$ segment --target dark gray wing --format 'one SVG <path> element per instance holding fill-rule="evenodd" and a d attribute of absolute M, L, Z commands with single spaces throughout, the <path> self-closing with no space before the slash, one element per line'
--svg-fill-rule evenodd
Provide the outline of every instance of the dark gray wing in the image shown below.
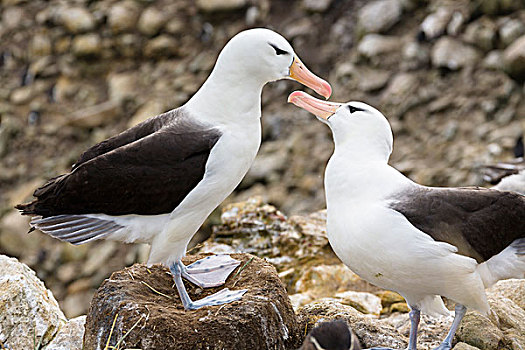
<path fill-rule="evenodd" d="M 406 191 L 398 193 L 391 198 L 391 208 L 403 214 L 415 227 L 431 236 L 437 241 L 443 241 L 458 247 L 458 253 L 475 258 L 478 262 L 482 262 L 499 253 L 517 239 L 525 237 L 525 197 L 516 193 L 475 187 L 469 188 L 435 188 L 419 186 Z"/>
<path fill-rule="evenodd" d="M 93 146 L 84 152 L 73 166 L 73 169 L 89 160 L 123 146 L 143 138 L 159 130 L 172 119 L 177 118 L 182 113 L 182 109 L 179 108 L 148 119 L 145 121 L 112 137 Z"/>
<path fill-rule="evenodd" d="M 186 196 L 203 178 L 206 164 L 211 150 L 221 135 L 217 129 L 199 124 L 187 117 L 182 116 L 172 119 L 169 125 L 164 125 L 156 131 L 142 138 L 104 152 L 106 146 L 95 148 L 81 160 L 72 172 L 50 180 L 43 186 L 35 191 L 34 196 L 38 198 L 31 203 L 17 206 L 24 215 L 40 215 L 44 217 L 66 214 L 102 213 L 112 215 L 136 214 L 149 215 L 168 213 L 175 209 Z M 118 138 L 106 145 L 116 146 Z"/>

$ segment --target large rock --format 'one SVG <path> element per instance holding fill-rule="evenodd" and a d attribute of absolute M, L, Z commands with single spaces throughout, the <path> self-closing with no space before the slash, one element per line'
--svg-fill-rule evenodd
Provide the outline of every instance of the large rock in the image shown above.
<path fill-rule="evenodd" d="M 109 340 L 109 345 L 114 346 L 120 341 L 120 348 L 166 349 L 294 349 L 300 344 L 300 330 L 285 289 L 274 268 L 263 260 L 246 254 L 234 254 L 233 257 L 242 261 L 240 267 L 234 271 L 227 281 L 225 286 L 234 290 L 248 288 L 241 300 L 220 306 L 206 307 L 192 311 L 184 311 L 171 275 L 166 268 L 156 264 L 149 269 L 144 265 L 136 265 L 114 273 L 101 286 L 94 297 L 87 317 L 84 344 L 85 349 L 104 349 Z M 186 282 L 186 287 L 191 298 L 196 300 L 221 290 L 224 286 L 202 290 Z M 184 263 L 190 263 L 204 256 L 189 256 L 184 259 Z"/>
<path fill-rule="evenodd" d="M 36 276 L 35 272 L 24 264 L 20 263 L 15 259 L 0 255 L 0 344 L 10 349 L 35 349 L 35 342 L 44 346 L 51 341 L 59 329 L 67 321 L 52 294 Z"/>
<path fill-rule="evenodd" d="M 499 282 L 486 292 L 491 310 L 489 316 L 480 315 L 477 311 L 468 311 L 459 328 L 456 336 L 457 340 L 476 347 L 483 350 L 492 350 L 501 349 L 503 346 L 508 349 L 517 350 L 525 348 L 525 310 L 524 308 L 525 280 L 508 280 Z"/>
<path fill-rule="evenodd" d="M 509 75 L 517 79 L 521 80 L 525 79 L 525 34 L 517 39 L 509 46 L 505 50 L 503 54 L 504 66 Z"/>
<path fill-rule="evenodd" d="M 443 37 L 438 40 L 432 49 L 431 56 L 432 64 L 436 67 L 444 67 L 452 70 L 456 70 L 461 68 L 474 66 L 481 58 L 480 53 L 475 49 L 463 43 L 456 39 L 446 36 L 448 37 Z"/>

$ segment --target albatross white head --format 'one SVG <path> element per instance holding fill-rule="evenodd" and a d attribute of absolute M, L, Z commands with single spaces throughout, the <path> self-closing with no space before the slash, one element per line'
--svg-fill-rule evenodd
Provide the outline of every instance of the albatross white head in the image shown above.
<path fill-rule="evenodd" d="M 216 113 L 225 107 L 229 107 L 229 113 L 233 107 L 237 113 L 252 113 L 254 108 L 260 111 L 260 97 L 264 84 L 281 79 L 290 79 L 295 80 L 309 87 L 326 98 L 330 96 L 332 91 L 330 85 L 324 80 L 310 72 L 295 53 L 292 47 L 284 37 L 268 29 L 257 28 L 241 32 L 232 38 L 225 46 L 219 55 L 215 66 L 208 79 L 202 87 L 188 103 L 193 108 L 208 106 Z"/>
<path fill-rule="evenodd" d="M 364 158 L 368 160 L 377 160 L 387 162 L 393 149 L 393 135 L 390 125 L 384 115 L 376 109 L 362 102 L 357 102 L 353 101 L 345 103 L 338 103 L 325 101 L 317 99 L 303 92 L 296 91 L 289 95 L 288 101 L 312 113 L 331 128 L 336 146 L 336 150 L 344 151 L 348 159 L 353 159 L 360 160 Z"/>

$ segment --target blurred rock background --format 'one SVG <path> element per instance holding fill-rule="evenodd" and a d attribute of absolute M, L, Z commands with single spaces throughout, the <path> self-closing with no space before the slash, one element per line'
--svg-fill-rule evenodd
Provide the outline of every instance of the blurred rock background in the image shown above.
<path fill-rule="evenodd" d="M 67 318 L 85 314 L 95 289 L 111 272 L 146 258 L 148 247 L 99 242 L 77 247 L 55 241 L 37 232 L 27 235 L 28 220 L 12 209 L 15 204 L 29 199 L 33 190 L 47 179 L 67 171 L 85 149 L 149 117 L 183 104 L 207 77 L 222 46 L 237 32 L 252 27 L 268 27 L 281 33 L 291 42 L 299 56 L 311 70 L 332 83 L 334 101 L 362 100 L 381 109 L 390 121 L 396 138 L 391 163 L 414 180 L 427 185 L 446 186 L 484 185 L 477 166 L 511 158 L 515 141 L 525 128 L 525 0 L 355 0 L 176 0 L 71 0 L 0 0 L 0 253 L 16 257 L 33 268 L 54 294 Z M 333 147 L 329 130 L 307 113 L 285 102 L 288 92 L 302 88 L 296 82 L 282 81 L 268 85 L 263 92 L 263 142 L 257 160 L 239 188 L 223 205 L 259 194 L 287 215 L 311 213 L 324 207 L 323 169 Z M 219 209 L 202 229 L 202 238 L 209 234 L 211 225 L 219 223 Z M 304 285 L 294 279 L 292 292 L 300 301 Z"/>

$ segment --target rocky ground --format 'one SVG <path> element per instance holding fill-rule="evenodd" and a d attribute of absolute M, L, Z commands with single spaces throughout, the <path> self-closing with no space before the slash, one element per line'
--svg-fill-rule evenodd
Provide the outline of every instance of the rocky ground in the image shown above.
<path fill-rule="evenodd" d="M 95 290 L 113 271 L 146 259 L 148 247 L 99 242 L 77 247 L 59 243 L 36 232 L 27 237 L 27 221 L 12 209 L 15 204 L 30 198 L 31 192 L 46 179 L 68 170 L 84 149 L 148 117 L 183 104 L 206 78 L 220 49 L 230 37 L 242 29 L 259 26 L 275 29 L 289 39 L 309 68 L 332 83 L 334 101 L 361 100 L 380 108 L 391 122 L 396 140 L 392 164 L 416 181 L 429 185 L 483 185 L 478 165 L 512 158 L 512 146 L 525 127 L 525 104 L 523 82 L 525 78 L 525 5 L 523 0 L 381 0 L 377 1 L 309 0 L 197 0 L 111 0 L 89 1 L 1 0 L 0 16 L 0 254 L 13 256 L 28 264 L 53 292 L 67 318 L 85 314 Z M 284 81 L 268 85 L 263 92 L 263 143 L 257 160 L 239 188 L 223 205 L 258 194 L 288 215 L 314 212 L 324 207 L 322 172 L 333 148 L 328 129 L 303 111 L 285 103 L 288 92 L 302 87 L 293 82 Z M 273 259 L 296 303 L 304 303 L 320 296 L 301 295 L 307 288 L 295 271 L 299 268 L 280 257 L 280 251 L 260 246 L 250 252 Z M 353 275 L 344 280 L 331 279 L 334 288 L 341 292 L 352 288 Z M 322 265 L 301 267 L 313 276 L 327 276 Z M 210 224 L 219 224 L 220 209 L 215 212 L 203 230 L 203 236 L 210 233 Z M 218 241 L 235 245 L 235 236 L 222 237 L 218 228 L 215 233 Z M 315 253 L 307 250 L 295 252 L 304 259 Z M 294 250 L 292 238 L 279 249 Z"/>
<path fill-rule="evenodd" d="M 201 349 L 297 349 L 308 332 L 318 323 L 341 318 L 353 329 L 363 347 L 384 346 L 400 349 L 406 347 L 410 325 L 407 305 L 397 293 L 379 290 L 361 279 L 335 259 L 327 241 L 323 211 L 307 216 L 286 217 L 274 207 L 256 199 L 231 205 L 222 213 L 222 225 L 216 226 L 211 237 L 196 249 L 203 252 L 232 253 L 241 263 L 225 283 L 229 289 L 249 289 L 241 300 L 218 307 L 208 307 L 193 311 L 184 311 L 168 270 L 158 264 L 148 268 L 140 263 L 116 272 L 103 282 L 92 301 L 88 315 L 68 320 L 61 311 L 53 295 L 28 267 L 0 254 L 0 268 L 4 273 L 0 278 L 0 345 L 12 349 L 32 348 L 45 350 L 80 349 L 82 341 L 86 349 L 124 348 Z M 486 317 L 471 309 L 465 317 L 454 340 L 454 350 L 521 350 L 525 345 L 525 280 L 507 280 L 500 282 L 487 291 L 491 312 Z M 424 314 L 420 322 L 419 349 L 433 349 L 444 338 L 452 321 L 452 315 L 432 318 Z M 191 299 L 200 299 L 222 288 L 202 289 L 186 282 Z M 184 261 L 187 265 L 204 255 L 190 255 Z M 257 252 L 258 257 L 240 252 Z"/>

